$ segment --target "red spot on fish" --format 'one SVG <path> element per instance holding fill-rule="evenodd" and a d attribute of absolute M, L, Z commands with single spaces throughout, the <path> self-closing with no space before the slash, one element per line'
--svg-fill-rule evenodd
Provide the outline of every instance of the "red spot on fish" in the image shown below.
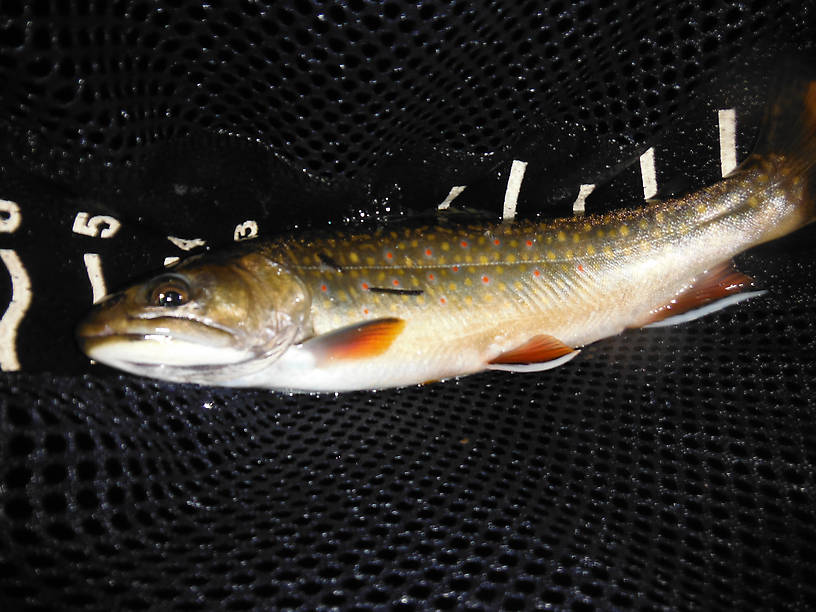
<path fill-rule="evenodd" d="M 500 245 L 500 240 L 495 238 L 494 243 L 496 246 Z"/>
<path fill-rule="evenodd" d="M 432 273 L 431 272 L 428 276 L 429 280 L 434 280 L 435 278 L 434 274 Z"/>
<path fill-rule="evenodd" d="M 482 282 L 487 284 L 488 282 L 489 284 L 489 280 L 488 276 L 483 276 L 482 278 Z"/>
<path fill-rule="evenodd" d="M 388 259 L 392 259 L 393 257 L 393 253 L 389 252 L 386 253 L 386 258 Z"/>
<path fill-rule="evenodd" d="M 440 304 L 444 304 L 446 303 L 446 299 L 444 297 L 440 298 Z"/>
<path fill-rule="evenodd" d="M 369 309 L 364 309 L 364 311 L 363 311 L 365 315 L 368 315 L 369 313 Z"/>
<path fill-rule="evenodd" d="M 534 269 L 534 276 L 538 277 L 540 276 L 540 272 L 537 268 L 535 271 Z"/>
<path fill-rule="evenodd" d="M 326 292 L 327 290 L 327 285 L 323 284 L 322 286 L 321 284 L 321 291 Z"/>
<path fill-rule="evenodd" d="M 533 244 L 532 240 L 528 240 L 527 239 L 526 244 L 530 248 Z"/>
<path fill-rule="evenodd" d="M 458 265 L 454 265 L 452 268 L 453 273 L 454 272 L 458 272 L 459 271 L 459 267 Z"/>
<path fill-rule="evenodd" d="M 395 286 L 399 286 L 399 280 L 395 279 L 393 281 L 393 285 Z"/>
<path fill-rule="evenodd" d="M 584 269 L 582 265 L 580 263 L 577 268 L 579 272 L 584 272 Z"/>
<path fill-rule="evenodd" d="M 465 241 L 461 241 L 461 243 L 460 243 L 463 248 L 466 248 L 468 245 L 469 244 Z"/>
<path fill-rule="evenodd" d="M 369 288 L 369 286 L 366 282 L 362 283 L 362 289 L 364 290 L 368 290 Z"/>
<path fill-rule="evenodd" d="M 426 249 L 425 251 L 425 255 L 427 256 L 431 256 L 432 254 L 432 250 L 430 249 Z"/>

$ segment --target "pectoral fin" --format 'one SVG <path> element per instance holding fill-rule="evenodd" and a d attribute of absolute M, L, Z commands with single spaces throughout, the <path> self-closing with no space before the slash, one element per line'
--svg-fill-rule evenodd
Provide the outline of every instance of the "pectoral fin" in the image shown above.
<path fill-rule="evenodd" d="M 680 294 L 668 304 L 654 310 L 643 326 L 648 327 L 661 327 L 685 323 L 766 292 L 761 290 L 748 291 L 753 285 L 753 279 L 735 269 L 730 261 L 713 268 L 692 286 Z"/>
<path fill-rule="evenodd" d="M 488 363 L 488 369 L 518 372 L 530 372 L 548 370 L 559 366 L 577 356 L 580 351 L 572 348 L 551 335 L 537 335 L 519 347 L 503 353 Z"/>
<path fill-rule="evenodd" d="M 382 318 L 341 328 L 312 338 L 303 343 L 302 347 L 310 352 L 319 360 L 351 360 L 375 357 L 385 352 L 405 327 L 405 320 L 397 318 Z"/>

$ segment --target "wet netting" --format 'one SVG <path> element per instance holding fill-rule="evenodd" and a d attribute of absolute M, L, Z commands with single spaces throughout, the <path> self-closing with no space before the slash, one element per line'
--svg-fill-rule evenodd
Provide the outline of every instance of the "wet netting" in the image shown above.
<path fill-rule="evenodd" d="M 595 186 L 585 203 L 587 214 L 685 192 L 717 180 L 735 144 L 738 160 L 748 155 L 783 58 L 807 56 L 816 35 L 816 12 L 811 2 L 562 1 L 420 2 L 342 0 L 170 2 L 2 1 L 0 9 L 0 306 L 0 608 L 7 610 L 533 609 L 812 609 L 816 604 L 816 414 L 816 281 L 812 227 L 740 256 L 737 264 L 769 293 L 682 327 L 634 331 L 597 343 L 557 370 L 529 374 L 491 373 L 401 390 L 314 396 L 165 384 L 91 365 L 74 344 L 73 327 L 97 296 L 162 267 L 165 260 L 239 241 L 304 230 L 391 223 L 436 212 L 455 187 L 464 187 L 449 210 L 498 219 L 513 160 L 527 162 L 516 207 L 519 218 L 571 215 L 582 184 Z"/>

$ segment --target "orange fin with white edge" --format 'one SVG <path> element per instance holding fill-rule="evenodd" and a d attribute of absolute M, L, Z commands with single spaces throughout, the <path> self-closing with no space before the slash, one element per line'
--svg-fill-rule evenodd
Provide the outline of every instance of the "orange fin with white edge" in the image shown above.
<path fill-rule="evenodd" d="M 370 358 L 378 356 L 385 352 L 404 329 L 405 325 L 405 320 L 398 318 L 382 318 L 341 328 L 312 338 L 303 343 L 303 348 L 307 349 L 320 360 L 350 360 Z"/>
<path fill-rule="evenodd" d="M 518 372 L 530 372 L 548 370 L 559 366 L 575 357 L 580 351 L 568 346 L 558 339 L 550 335 L 536 335 L 521 346 L 501 354 L 489 362 L 488 369 Z"/>
<path fill-rule="evenodd" d="M 763 290 L 748 291 L 754 284 L 753 279 L 735 269 L 732 262 L 728 261 L 713 268 L 697 280 L 694 285 L 682 292 L 669 303 L 653 311 L 642 327 L 662 327 L 680 324 L 694 320 L 734 304 L 765 293 Z"/>

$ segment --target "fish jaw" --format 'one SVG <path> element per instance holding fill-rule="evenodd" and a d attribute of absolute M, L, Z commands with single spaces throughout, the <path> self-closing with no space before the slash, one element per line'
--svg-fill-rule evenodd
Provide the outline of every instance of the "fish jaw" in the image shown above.
<path fill-rule="evenodd" d="M 228 331 L 190 321 L 184 321 L 184 329 L 170 332 L 169 325 L 154 321 L 129 318 L 119 320 L 115 323 L 106 317 L 92 314 L 77 327 L 77 341 L 82 351 L 96 362 L 134 374 L 185 383 L 190 380 L 191 373 L 234 366 L 254 358 L 255 354 L 237 344 L 232 334 Z"/>

